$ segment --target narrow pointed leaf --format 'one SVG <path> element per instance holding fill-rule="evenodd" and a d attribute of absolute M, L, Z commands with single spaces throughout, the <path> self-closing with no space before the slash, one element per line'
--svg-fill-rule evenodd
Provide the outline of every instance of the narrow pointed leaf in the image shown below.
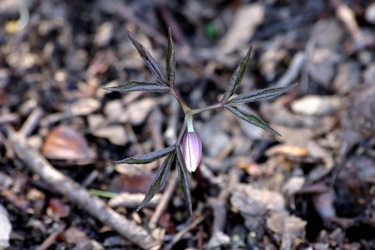
<path fill-rule="evenodd" d="M 251 45 L 246 55 L 236 69 L 232 76 L 230 80 L 230 82 L 225 92 L 221 102 L 225 103 L 235 92 L 235 91 L 241 82 L 243 78 L 244 74 L 246 70 L 247 65 L 249 61 L 252 50 L 252 46 Z"/>
<path fill-rule="evenodd" d="M 166 84 L 167 82 L 167 80 L 165 76 L 162 72 L 160 68 L 157 64 L 155 60 L 151 55 L 144 47 L 143 45 L 142 45 L 136 40 L 134 38 L 130 33 L 128 30 L 126 30 L 129 38 L 137 50 L 139 54 L 145 62 L 147 66 L 150 70 L 160 82 Z"/>
<path fill-rule="evenodd" d="M 191 198 L 190 187 L 187 170 L 185 163 L 184 164 L 183 154 L 180 148 L 181 147 L 176 147 L 177 161 L 178 172 L 179 178 L 179 184 L 184 196 L 185 201 L 189 209 L 189 213 L 192 214 L 192 205 Z"/>
<path fill-rule="evenodd" d="M 169 88 L 167 86 L 156 83 L 142 82 L 131 81 L 123 85 L 103 88 L 110 91 L 116 91 L 120 92 L 125 93 L 136 91 L 153 92 L 169 92 Z"/>
<path fill-rule="evenodd" d="M 137 209 L 137 211 L 138 211 L 144 207 L 154 196 L 160 189 L 164 184 L 166 180 L 168 173 L 175 158 L 175 153 L 173 153 L 169 155 L 168 156 L 163 163 L 159 168 L 156 173 L 156 175 L 147 192 L 144 199 L 140 205 Z"/>
<path fill-rule="evenodd" d="M 142 155 L 139 155 L 127 158 L 119 161 L 115 161 L 115 163 L 137 164 L 144 164 L 152 162 L 157 160 L 174 151 L 176 147 L 174 146 L 170 146 L 170 147 L 157 151 L 156 151 Z"/>
<path fill-rule="evenodd" d="M 254 102 L 256 101 L 268 99 L 285 93 L 289 91 L 294 88 L 298 84 L 294 84 L 286 87 L 283 87 L 269 88 L 258 90 L 257 90 L 247 93 L 242 94 L 228 101 L 227 103 L 233 104 L 238 103 L 245 103 Z"/>
<path fill-rule="evenodd" d="M 242 110 L 237 107 L 232 106 L 228 105 L 224 105 L 224 109 L 225 108 L 241 119 L 252 124 L 268 131 L 276 135 L 281 136 L 278 132 L 274 130 L 270 127 L 263 121 L 257 116 L 246 111 Z"/>
<path fill-rule="evenodd" d="M 174 44 L 173 42 L 171 28 L 169 28 L 168 33 L 168 45 L 166 59 L 166 67 L 167 79 L 169 84 L 173 85 L 175 81 L 175 67 L 176 69 L 175 54 Z"/>

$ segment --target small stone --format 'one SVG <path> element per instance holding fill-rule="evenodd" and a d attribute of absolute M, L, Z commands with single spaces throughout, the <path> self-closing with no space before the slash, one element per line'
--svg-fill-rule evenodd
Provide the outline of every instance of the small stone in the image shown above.
<path fill-rule="evenodd" d="M 335 113 L 341 105 L 341 100 L 339 97 L 333 96 L 325 96 L 309 95 L 311 96 L 306 96 L 300 99 L 293 102 L 291 106 L 292 110 L 296 113 L 298 113 L 306 115 L 311 115 L 318 116 L 329 115 Z"/>
<path fill-rule="evenodd" d="M 107 139 L 113 144 L 122 146 L 126 144 L 128 140 L 124 127 L 121 125 L 114 125 L 112 126 L 105 127 L 95 130 L 93 133 L 95 136 L 105 138 Z"/>
<path fill-rule="evenodd" d="M 365 17 L 366 21 L 370 23 L 375 24 L 375 3 L 370 4 L 366 9 L 365 12 Z"/>
<path fill-rule="evenodd" d="M 100 102 L 98 100 L 91 98 L 83 98 L 74 102 L 71 106 L 71 110 L 72 114 L 77 116 L 80 115 L 87 115 L 92 113 L 97 110 L 100 106 Z"/>

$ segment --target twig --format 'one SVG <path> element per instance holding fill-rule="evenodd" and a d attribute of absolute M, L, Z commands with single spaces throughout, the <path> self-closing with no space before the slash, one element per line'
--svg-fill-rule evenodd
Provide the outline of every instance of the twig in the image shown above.
<path fill-rule="evenodd" d="M 172 248 L 183 236 L 186 233 L 190 230 L 195 227 L 205 219 L 208 215 L 208 213 L 204 213 L 206 214 L 200 215 L 194 219 L 191 223 L 192 224 L 187 225 L 187 226 L 177 233 L 170 243 L 164 248 L 164 250 L 168 250 L 172 249 Z"/>
<path fill-rule="evenodd" d="M 57 236 L 63 231 L 61 230 L 54 232 L 49 235 L 43 242 L 41 245 L 36 248 L 36 250 L 46 250 L 50 248 L 52 244 L 54 244 L 56 241 Z"/>
<path fill-rule="evenodd" d="M 172 174 L 172 175 L 165 190 L 161 199 L 155 210 L 155 211 L 152 216 L 149 223 L 149 227 L 152 228 L 156 227 L 156 224 L 164 210 L 165 210 L 172 195 L 176 188 L 177 184 L 178 177 L 177 176 L 177 171 L 175 170 Z"/>
<path fill-rule="evenodd" d="M 356 20 L 355 14 L 346 3 L 341 0 L 330 0 L 331 4 L 335 10 L 338 18 L 344 25 L 347 31 L 350 35 L 353 41 L 353 43 L 350 48 L 351 52 L 354 52 L 364 48 L 371 48 L 375 46 L 375 37 L 372 35 L 368 35 L 363 32 L 360 28 Z"/>
<path fill-rule="evenodd" d="M 19 116 L 18 115 L 14 113 L 9 113 L 11 114 L 4 114 L 0 115 L 0 124 L 8 123 L 17 122 L 19 120 Z"/>
<path fill-rule="evenodd" d="M 294 83 L 295 80 L 300 72 L 305 61 L 305 54 L 302 52 L 298 52 L 293 58 L 290 64 L 288 69 L 285 73 L 275 85 L 275 87 L 285 87 L 293 83 Z"/>
<path fill-rule="evenodd" d="M 352 10 L 341 0 L 331 0 L 331 4 L 334 8 L 337 16 L 341 21 L 342 22 L 354 41 L 358 39 L 361 35 L 361 31 L 355 19 L 355 16 Z"/>
<path fill-rule="evenodd" d="M 144 228 L 138 225 L 133 221 L 128 220 L 110 208 L 99 198 L 91 195 L 88 191 L 84 189 L 77 183 L 57 170 L 38 152 L 28 144 L 25 137 L 21 134 L 14 131 L 10 128 L 6 127 L 8 137 L 7 140 L 16 154 L 26 165 L 30 170 L 41 177 L 47 184 L 66 197 L 72 202 L 78 205 L 94 217 L 103 223 L 109 226 L 118 233 L 143 249 L 156 249 L 160 247 L 160 243 L 155 240 Z"/>
<path fill-rule="evenodd" d="M 185 45 L 186 43 L 185 37 L 184 37 L 183 33 L 180 28 L 177 21 L 174 18 L 169 9 L 165 4 L 161 4 L 160 9 L 160 14 L 162 18 L 169 28 L 170 26 L 173 31 L 173 37 L 177 44 Z"/>
<path fill-rule="evenodd" d="M 159 44 L 165 44 L 167 43 L 167 39 L 162 35 L 154 28 L 146 22 L 142 21 L 142 19 L 138 18 L 133 12 L 130 8 L 128 8 L 121 4 L 118 4 L 116 10 L 118 15 L 125 20 L 129 22 L 133 23 L 141 29 L 143 33 L 147 34 L 149 37 L 153 37 Z"/>
<path fill-rule="evenodd" d="M 24 123 L 20 131 L 23 135 L 23 136 L 28 137 L 32 132 L 37 124 L 40 120 L 43 115 L 43 111 L 41 108 L 37 107 L 36 107 L 28 117 L 26 121 Z"/>

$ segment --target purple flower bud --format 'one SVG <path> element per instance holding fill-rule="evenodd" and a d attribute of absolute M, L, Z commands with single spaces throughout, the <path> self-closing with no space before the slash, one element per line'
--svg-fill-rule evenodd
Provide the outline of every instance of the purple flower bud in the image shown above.
<path fill-rule="evenodd" d="M 202 142 L 197 132 L 187 132 L 184 136 L 181 146 L 185 164 L 189 172 L 194 172 L 198 167 L 200 163 L 202 152 Z"/>

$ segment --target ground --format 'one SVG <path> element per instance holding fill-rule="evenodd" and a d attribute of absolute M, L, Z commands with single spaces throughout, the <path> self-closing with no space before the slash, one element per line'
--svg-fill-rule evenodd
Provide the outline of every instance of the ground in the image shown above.
<path fill-rule="evenodd" d="M 2 0 L 0 9 L 0 249 L 187 249 L 375 249 L 375 51 L 375 5 L 372 1 L 336 0 L 295 1 L 283 0 L 251 1 L 232 0 L 184 1 L 104 1 L 22 1 Z M 162 149 L 174 144 L 182 128 L 183 114 L 177 102 L 170 93 L 135 92 L 124 94 L 103 89 L 135 80 L 152 82 L 156 80 L 139 55 L 126 34 L 126 29 L 151 53 L 160 67 L 164 70 L 168 28 L 171 27 L 176 51 L 176 88 L 188 105 L 194 108 L 202 108 L 216 103 L 221 99 L 232 74 L 251 45 L 253 49 L 245 75 L 235 95 L 269 87 L 284 87 L 297 83 L 296 87 L 280 97 L 240 106 L 245 110 L 256 113 L 283 137 L 277 136 L 245 122 L 223 109 L 210 110 L 194 117 L 195 128 L 203 142 L 203 155 L 198 171 L 190 175 L 193 211 L 190 215 L 177 181 L 177 171 L 174 163 L 164 187 L 144 209 L 136 211 L 162 162 L 143 165 L 118 164 L 113 161 Z"/>

